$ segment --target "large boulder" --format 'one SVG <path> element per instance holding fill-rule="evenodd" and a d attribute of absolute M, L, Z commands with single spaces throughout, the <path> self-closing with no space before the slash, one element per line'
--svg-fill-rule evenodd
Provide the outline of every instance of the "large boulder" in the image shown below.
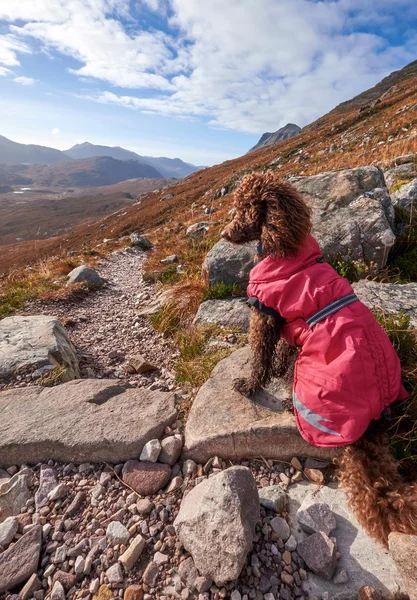
<path fill-rule="evenodd" d="M 73 269 L 68 275 L 67 286 L 76 283 L 85 283 L 89 289 L 97 289 L 103 286 L 105 282 L 105 280 L 101 278 L 97 271 L 84 265 L 82 265 Z"/>
<path fill-rule="evenodd" d="M 257 243 L 254 242 L 239 246 L 222 239 L 208 252 L 203 265 L 203 271 L 207 273 L 208 281 L 209 285 L 212 286 L 220 281 L 230 285 L 235 284 L 240 285 L 244 291 L 248 284 L 250 271 L 253 267 L 256 254 Z"/>
<path fill-rule="evenodd" d="M 256 482 L 250 470 L 246 467 L 234 466 L 209 478 L 198 485 L 183 499 L 180 510 L 174 524 L 178 536 L 185 549 L 190 553 L 199 572 L 203 576 L 214 581 L 219 586 L 238 577 L 244 565 L 247 553 L 251 550 L 255 533 L 255 527 L 260 518 L 260 508 Z"/>
<path fill-rule="evenodd" d="M 34 371 L 39 368 L 47 366 L 62 366 L 66 369 L 62 379 L 68 381 L 80 377 L 79 364 L 75 348 L 69 339 L 65 330 L 57 318 L 50 316 L 38 315 L 40 316 L 18 316 L 8 317 L 0 321 L 0 378 L 11 376 L 22 370 L 29 370 Z"/>
<path fill-rule="evenodd" d="M 329 172 L 307 177 L 295 177 L 290 180 L 303 195 L 312 209 L 313 233 L 319 243 L 326 258 L 346 255 L 350 252 L 368 263 L 372 261 L 380 268 L 385 266 L 389 250 L 395 242 L 395 236 L 392 230 L 394 223 L 394 209 L 387 191 L 383 173 L 379 168 L 370 166 L 339 171 Z"/>
<path fill-rule="evenodd" d="M 362 280 L 353 284 L 354 290 L 359 299 L 371 309 L 375 309 L 383 312 L 389 315 L 398 315 L 401 311 L 410 315 L 410 324 L 413 328 L 417 327 L 417 283 L 401 284 L 396 284 L 382 283 L 366 280 Z"/>
<path fill-rule="evenodd" d="M 417 200 L 417 177 L 411 181 L 411 182 L 401 186 L 397 191 L 392 194 L 392 200 L 394 204 L 410 212 L 412 207 L 416 208 Z"/>
<path fill-rule="evenodd" d="M 274 380 L 266 390 L 262 390 L 251 400 L 233 390 L 232 383 L 235 378 L 249 377 L 251 369 L 251 351 L 248 346 L 234 352 L 228 357 L 219 362 L 204 385 L 200 389 L 193 403 L 186 426 L 184 456 L 198 462 L 204 462 L 214 455 L 227 459 L 239 459 L 261 456 L 274 459 L 289 460 L 295 455 L 331 459 L 336 455 L 337 450 L 315 448 L 306 443 L 299 434 L 293 414 L 283 410 L 282 401 L 288 401 L 290 394 L 289 386 L 279 379 Z"/>
<path fill-rule="evenodd" d="M 396 532 L 392 532 L 389 536 L 388 540 L 390 553 L 396 564 L 403 583 L 402 591 L 408 594 L 411 600 L 417 600 L 417 573 L 416 569 L 417 561 L 417 536 L 403 534 Z"/>
<path fill-rule="evenodd" d="M 26 581 L 37 570 L 39 561 L 42 537 L 42 529 L 41 525 L 35 525 L 16 542 L 16 543 L 0 554 L 0 593 L 11 590 L 16 586 Z"/>
<path fill-rule="evenodd" d="M 225 328 L 237 328 L 243 332 L 249 331 L 250 309 L 245 298 L 229 298 L 220 300 L 211 299 L 204 302 L 200 305 L 194 320 L 194 324 L 209 325 L 216 324 Z"/>
<path fill-rule="evenodd" d="M 52 388 L 36 387 L 6 390 L 0 393 L 0 411 L 2 423 L 2 434 L 0 438 L 0 464 L 11 465 L 15 464 L 45 462 L 51 459 L 66 462 L 106 461 L 112 463 L 122 462 L 139 456 L 145 443 L 152 439 L 161 437 L 164 431 L 176 418 L 173 393 L 131 388 L 111 380 L 75 380 Z"/>

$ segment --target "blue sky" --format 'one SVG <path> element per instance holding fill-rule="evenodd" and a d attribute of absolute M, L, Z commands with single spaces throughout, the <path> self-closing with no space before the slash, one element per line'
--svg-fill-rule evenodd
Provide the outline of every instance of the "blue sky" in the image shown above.
<path fill-rule="evenodd" d="M 53 0 L 0 0 L 0 134 L 24 143 L 37 143 L 64 149 L 87 140 L 93 143 L 124 146 L 141 154 L 175 157 L 201 165 L 210 165 L 244 154 L 265 131 L 274 131 L 291 121 L 304 126 L 343 101 L 372 86 L 384 76 L 417 58 L 417 3 L 413 0 L 226 0 Z"/>

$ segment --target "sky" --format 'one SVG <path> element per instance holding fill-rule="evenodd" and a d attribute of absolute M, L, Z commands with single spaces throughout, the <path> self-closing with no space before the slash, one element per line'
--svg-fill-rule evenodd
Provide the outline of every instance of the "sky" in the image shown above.
<path fill-rule="evenodd" d="M 65 149 L 82 142 L 122 146 L 144 155 L 178 157 L 198 165 L 211 165 L 242 155 L 267 131 L 273 132 L 290 121 L 304 127 L 340 103 L 371 87 L 391 72 L 417 59 L 417 1 L 411 0 L 0 0 L 0 134 L 22 143 L 34 143 Z"/>

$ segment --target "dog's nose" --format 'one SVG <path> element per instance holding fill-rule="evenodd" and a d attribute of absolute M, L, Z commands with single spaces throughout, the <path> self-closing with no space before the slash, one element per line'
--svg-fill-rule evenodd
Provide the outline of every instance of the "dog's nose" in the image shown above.
<path fill-rule="evenodd" d="M 226 238 L 227 234 L 225 230 L 224 230 L 221 232 L 221 236 L 222 238 Z"/>

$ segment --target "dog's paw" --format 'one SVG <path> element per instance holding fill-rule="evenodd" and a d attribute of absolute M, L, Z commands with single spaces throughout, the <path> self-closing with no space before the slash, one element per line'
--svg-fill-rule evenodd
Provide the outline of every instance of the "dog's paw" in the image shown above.
<path fill-rule="evenodd" d="M 233 389 L 241 394 L 246 397 L 251 397 L 257 392 L 257 388 L 251 384 L 249 380 L 244 378 L 233 379 Z"/>

